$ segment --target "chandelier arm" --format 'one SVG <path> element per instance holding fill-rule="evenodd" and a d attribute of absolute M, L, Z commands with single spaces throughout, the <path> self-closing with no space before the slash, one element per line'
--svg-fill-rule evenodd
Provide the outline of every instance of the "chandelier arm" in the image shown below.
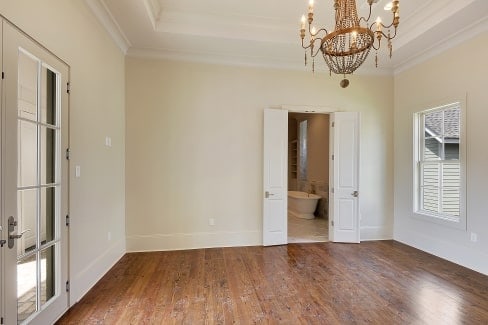
<path fill-rule="evenodd" d="M 381 31 L 373 31 L 373 32 L 376 36 L 377 38 L 378 34 L 380 34 L 384 37 L 388 39 L 390 39 L 390 40 L 395 38 L 397 34 L 397 28 L 395 28 L 394 31 L 395 31 L 393 36 L 389 35 L 389 32 L 387 35 L 385 32 Z M 387 26 L 386 28 L 388 28 Z"/>
<path fill-rule="evenodd" d="M 313 46 L 312 44 L 316 44 L 315 43 L 316 41 L 320 41 L 321 43 L 321 39 L 318 38 L 314 40 L 313 43 L 311 43 L 310 50 L 310 54 L 312 58 L 317 56 L 321 48 L 321 46 Z"/>
<path fill-rule="evenodd" d="M 359 20 L 359 24 L 362 22 L 360 21 L 364 21 L 364 22 L 367 26 L 367 23 L 371 17 L 372 11 L 372 3 L 373 2 L 369 3 L 369 13 L 367 18 L 363 17 L 362 16 Z"/>
<path fill-rule="evenodd" d="M 311 47 L 311 44 L 310 44 L 307 46 L 304 45 L 304 41 L 302 38 L 302 47 L 303 49 L 307 49 Z"/>
<path fill-rule="evenodd" d="M 380 49 L 381 45 L 381 39 L 376 38 L 373 42 L 372 45 L 373 49 L 377 50 L 376 51 Z M 377 41 L 378 45 L 376 47 L 375 45 Z"/>

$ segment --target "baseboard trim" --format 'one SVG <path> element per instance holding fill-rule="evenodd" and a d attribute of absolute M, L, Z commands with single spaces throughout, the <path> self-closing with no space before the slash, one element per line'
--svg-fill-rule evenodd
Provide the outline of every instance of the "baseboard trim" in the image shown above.
<path fill-rule="evenodd" d="M 360 240 L 363 241 L 387 240 L 389 240 L 393 239 L 393 234 L 391 229 L 388 229 L 384 227 L 361 227 L 360 232 Z"/>
<path fill-rule="evenodd" d="M 162 234 L 138 235 L 131 235 L 127 236 L 127 252 L 162 251 L 193 249 L 204 248 L 224 247 L 247 246 L 253 246 L 262 245 L 262 233 L 259 231 L 242 231 L 240 232 L 210 232 L 188 233 Z"/>
<path fill-rule="evenodd" d="M 394 240 L 447 260 L 454 263 L 473 270 L 488 276 L 488 254 L 478 251 L 476 251 L 469 247 L 457 245 L 450 242 L 427 236 L 422 234 L 411 232 L 407 232 L 403 231 L 401 235 L 395 234 Z"/>
<path fill-rule="evenodd" d="M 125 240 L 121 239 L 112 245 L 94 260 L 83 268 L 83 269 L 75 274 L 70 275 L 71 290 L 70 291 L 70 307 L 79 301 L 85 296 L 100 279 L 123 257 L 126 252 L 125 245 Z"/>

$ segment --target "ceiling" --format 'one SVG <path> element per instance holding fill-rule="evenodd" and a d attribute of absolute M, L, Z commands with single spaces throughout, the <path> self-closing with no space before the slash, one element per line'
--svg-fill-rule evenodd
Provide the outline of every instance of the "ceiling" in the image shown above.
<path fill-rule="evenodd" d="M 308 0 L 102 0 L 84 0 L 123 52 L 130 56 L 160 58 L 226 64 L 307 70 L 311 67 L 304 67 L 304 51 L 300 45 L 299 31 L 301 15 L 307 12 Z M 488 29 L 488 0 L 400 0 L 400 23 L 397 37 L 393 41 L 393 58 L 388 57 L 386 41 L 378 52 L 379 63 L 376 69 L 374 63 L 374 50 L 370 54 L 368 60 L 356 73 L 391 73 L 400 71 Z M 332 28 L 334 13 L 332 0 L 315 0 L 314 26 Z M 391 22 L 391 12 L 383 9 L 388 0 L 374 0 L 372 21 L 379 15 L 385 23 Z M 367 0 L 357 0 L 359 16 L 368 15 Z M 317 62 L 315 70 L 328 71 L 324 62 Z"/>

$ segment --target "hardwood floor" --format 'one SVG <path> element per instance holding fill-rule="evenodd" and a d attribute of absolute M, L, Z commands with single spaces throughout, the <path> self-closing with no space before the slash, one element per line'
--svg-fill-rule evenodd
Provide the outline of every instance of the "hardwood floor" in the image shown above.
<path fill-rule="evenodd" d="M 320 243 L 267 247 L 224 248 L 166 252 L 132 253 L 126 254 L 83 299 L 65 314 L 58 324 L 251 324 L 259 323 L 280 324 L 488 324 L 488 277 L 394 241 L 380 241 L 353 244 Z"/>

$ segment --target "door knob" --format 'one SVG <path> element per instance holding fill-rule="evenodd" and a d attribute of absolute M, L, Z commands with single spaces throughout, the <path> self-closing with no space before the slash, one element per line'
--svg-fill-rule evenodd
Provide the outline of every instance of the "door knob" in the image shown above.
<path fill-rule="evenodd" d="M 353 191 L 355 192 L 351 193 L 352 196 L 357 197 L 358 197 L 359 193 L 358 191 Z"/>

